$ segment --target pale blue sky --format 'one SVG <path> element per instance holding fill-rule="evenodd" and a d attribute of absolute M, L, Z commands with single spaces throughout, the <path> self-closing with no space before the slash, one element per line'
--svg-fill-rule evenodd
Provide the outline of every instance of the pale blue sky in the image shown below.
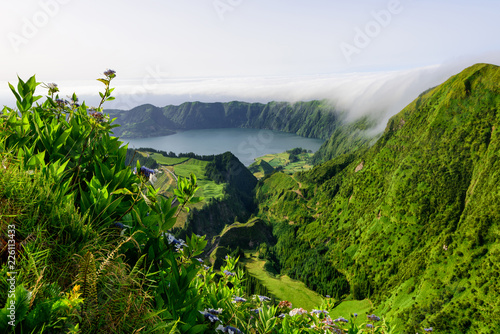
<path fill-rule="evenodd" d="M 336 95 L 334 81 L 347 85 L 347 77 L 354 86 L 358 79 L 368 85 L 366 78 L 377 72 L 384 78 L 389 73 L 420 73 L 418 69 L 438 68 L 436 82 L 473 63 L 480 62 L 500 63 L 500 18 L 500 0 L 467 1 L 447 0 L 360 0 L 356 1 L 318 0 L 147 0 L 143 1 L 119 0 L 3 0 L 0 4 L 0 62 L 0 105 L 5 99 L 6 81 L 15 82 L 17 74 L 25 78 L 35 73 L 39 81 L 54 82 L 85 95 L 99 89 L 99 83 L 94 81 L 107 67 L 116 70 L 118 75 L 115 81 L 117 95 L 128 99 L 124 106 L 130 107 L 150 101 L 160 105 L 194 99 L 241 99 L 252 100 L 326 98 Z M 309 95 L 294 94 L 308 90 Z"/>

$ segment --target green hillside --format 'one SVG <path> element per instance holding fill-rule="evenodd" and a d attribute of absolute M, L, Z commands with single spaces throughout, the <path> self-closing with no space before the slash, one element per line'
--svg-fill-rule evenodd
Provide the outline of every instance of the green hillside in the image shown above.
<path fill-rule="evenodd" d="M 253 163 L 248 167 L 249 169 L 256 177 L 261 178 L 265 176 L 274 172 L 274 168 L 265 160 L 264 159 L 260 159 Z"/>
<path fill-rule="evenodd" d="M 450 78 L 447 82 L 424 93 L 389 121 L 383 134 L 373 146 L 344 154 L 307 172 L 298 174 L 293 177 L 278 173 L 260 181 L 257 190 L 260 217 L 272 222 L 278 243 L 272 248 L 279 260 L 283 273 L 303 281 L 318 292 L 340 298 L 371 299 L 376 309 L 394 317 L 407 333 L 414 333 L 419 325 L 430 326 L 441 333 L 496 333 L 500 322 L 500 248 L 499 244 L 500 212 L 500 140 L 498 131 L 500 124 L 500 67 L 492 65 L 477 64 Z"/>
<path fill-rule="evenodd" d="M 334 131 L 327 141 L 326 140 L 314 155 L 312 160 L 313 164 L 316 164 L 330 160 L 340 155 L 349 153 L 369 146 L 377 140 L 379 136 L 371 130 L 376 124 L 376 122 L 372 120 L 370 121 L 368 117 L 363 117 L 355 121 L 348 123 L 344 123 Z"/>

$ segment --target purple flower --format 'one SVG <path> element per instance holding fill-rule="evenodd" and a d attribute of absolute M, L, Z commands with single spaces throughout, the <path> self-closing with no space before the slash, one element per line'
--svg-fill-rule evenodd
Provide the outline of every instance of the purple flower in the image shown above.
<path fill-rule="evenodd" d="M 312 316 L 313 315 L 317 315 L 319 317 L 320 314 L 323 314 L 328 315 L 328 312 L 325 310 L 318 310 L 314 309 L 310 312 Z"/>
<path fill-rule="evenodd" d="M 104 122 L 104 115 L 103 113 L 98 111 L 94 109 L 89 109 L 89 115 L 94 118 L 97 122 Z"/>
<path fill-rule="evenodd" d="M 370 328 L 374 328 L 373 324 L 367 324 L 366 327 Z"/>
<path fill-rule="evenodd" d="M 203 311 L 199 311 L 203 316 L 211 322 L 213 322 L 220 321 L 220 320 L 217 316 L 210 313 L 211 312 Z"/>
<path fill-rule="evenodd" d="M 232 301 L 233 303 L 242 302 L 246 302 L 246 299 L 241 297 L 235 296 L 233 296 L 233 301 Z"/>
<path fill-rule="evenodd" d="M 169 244 L 173 244 L 178 251 L 182 251 L 182 247 L 187 246 L 185 242 L 183 240 L 179 240 L 175 238 L 172 234 L 166 233 L 163 234 L 167 237 L 168 241 Z"/>
<path fill-rule="evenodd" d="M 304 309 L 302 308 L 296 308 L 292 310 L 289 313 L 290 316 L 301 315 L 309 313 Z"/>
<path fill-rule="evenodd" d="M 140 171 L 139 173 L 147 177 L 147 178 L 151 177 L 149 176 L 155 173 L 155 171 L 154 170 L 146 167 L 145 166 L 141 166 Z"/>
<path fill-rule="evenodd" d="M 371 315 L 366 316 L 369 318 L 367 319 L 369 319 L 376 322 L 381 320 L 379 317 L 373 314 Z"/>
<path fill-rule="evenodd" d="M 207 312 L 213 315 L 220 315 L 222 313 L 223 309 L 220 308 L 216 310 L 211 308 L 207 309 L 204 311 Z"/>
<path fill-rule="evenodd" d="M 424 328 L 423 330 L 426 332 L 433 332 L 433 327 L 428 327 L 430 328 Z"/>
<path fill-rule="evenodd" d="M 234 327 L 230 326 L 222 327 L 224 326 L 220 325 L 216 328 L 216 330 L 221 331 L 225 333 L 234 334 L 238 334 L 243 333 L 240 330 Z"/>
<path fill-rule="evenodd" d="M 346 319 L 342 317 L 340 317 L 336 319 L 335 318 L 334 322 L 342 322 L 346 323 L 350 322 Z"/>
<path fill-rule="evenodd" d="M 46 83 L 44 87 L 48 89 L 50 91 L 47 93 L 51 94 L 54 94 L 55 92 L 59 92 L 59 90 L 57 84 L 53 83 L 48 83 L 47 85 Z"/>
<path fill-rule="evenodd" d="M 223 273 L 227 276 L 236 276 L 236 274 L 227 270 L 224 270 Z"/>
<path fill-rule="evenodd" d="M 257 296 L 258 298 L 261 302 L 266 301 L 271 301 L 271 298 L 270 298 L 266 296 L 257 295 L 259 296 Z"/>
<path fill-rule="evenodd" d="M 113 225 L 116 227 L 120 228 L 121 229 L 131 228 L 131 226 L 123 224 L 124 223 L 119 222 L 115 222 Z"/>
<path fill-rule="evenodd" d="M 111 77 L 109 76 L 114 76 L 116 72 L 116 71 L 109 69 L 107 69 L 103 74 L 106 76 Z"/>

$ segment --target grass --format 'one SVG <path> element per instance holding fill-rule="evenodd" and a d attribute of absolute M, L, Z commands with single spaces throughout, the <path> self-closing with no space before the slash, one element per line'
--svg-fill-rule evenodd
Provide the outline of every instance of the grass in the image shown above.
<path fill-rule="evenodd" d="M 203 161 L 195 159 L 190 159 L 183 163 L 174 166 L 174 171 L 177 176 L 189 177 L 191 173 L 195 174 L 198 180 L 206 179 L 205 172 L 205 168 L 209 161 Z"/>
<path fill-rule="evenodd" d="M 242 262 L 245 266 L 251 275 L 262 281 L 262 283 L 269 291 L 273 295 L 278 299 L 290 301 L 294 307 L 301 307 L 309 311 L 320 306 L 323 302 L 323 298 L 315 292 L 307 288 L 307 286 L 302 282 L 292 279 L 285 275 L 276 278 L 269 275 L 267 271 L 264 268 L 265 261 L 257 259 L 254 253 L 247 253 L 247 257 Z"/>
<path fill-rule="evenodd" d="M 330 312 L 331 319 L 335 319 L 342 316 L 347 319 L 350 319 L 351 314 L 357 313 L 359 321 L 364 322 L 367 320 L 366 316 L 372 313 L 371 310 L 373 306 L 371 301 L 368 298 L 363 300 L 355 300 L 345 301 L 340 304 L 332 310 Z"/>
<path fill-rule="evenodd" d="M 255 161 L 263 160 L 270 164 L 273 168 L 282 167 L 284 172 L 288 174 L 293 174 L 300 171 L 304 171 L 312 169 L 313 165 L 309 163 L 310 158 L 315 154 L 311 153 L 304 153 L 297 156 L 301 159 L 292 163 L 289 159 L 290 153 L 284 152 L 282 153 L 272 154 L 268 154 L 264 156 L 256 158 Z M 262 178 L 264 176 L 263 173 L 259 171 L 259 172 L 253 174 L 258 178 Z"/>
<path fill-rule="evenodd" d="M 170 166 L 180 164 L 190 159 L 187 157 L 174 158 L 172 157 L 166 157 L 160 154 L 156 153 L 152 153 L 151 155 L 150 153 L 150 157 L 154 159 L 160 164 Z"/>
<path fill-rule="evenodd" d="M 224 184 L 218 184 L 213 181 L 209 180 L 202 180 L 197 182 L 200 187 L 199 194 L 199 196 L 203 196 L 206 199 L 223 197 L 224 193 Z"/>

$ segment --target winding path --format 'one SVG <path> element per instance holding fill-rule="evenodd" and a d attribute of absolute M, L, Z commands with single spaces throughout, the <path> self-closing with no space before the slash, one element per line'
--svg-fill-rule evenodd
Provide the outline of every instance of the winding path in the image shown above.
<path fill-rule="evenodd" d="M 164 170 L 171 174 L 174 178 L 177 184 L 178 181 L 178 178 L 173 171 L 171 171 L 167 168 L 164 169 Z"/>

